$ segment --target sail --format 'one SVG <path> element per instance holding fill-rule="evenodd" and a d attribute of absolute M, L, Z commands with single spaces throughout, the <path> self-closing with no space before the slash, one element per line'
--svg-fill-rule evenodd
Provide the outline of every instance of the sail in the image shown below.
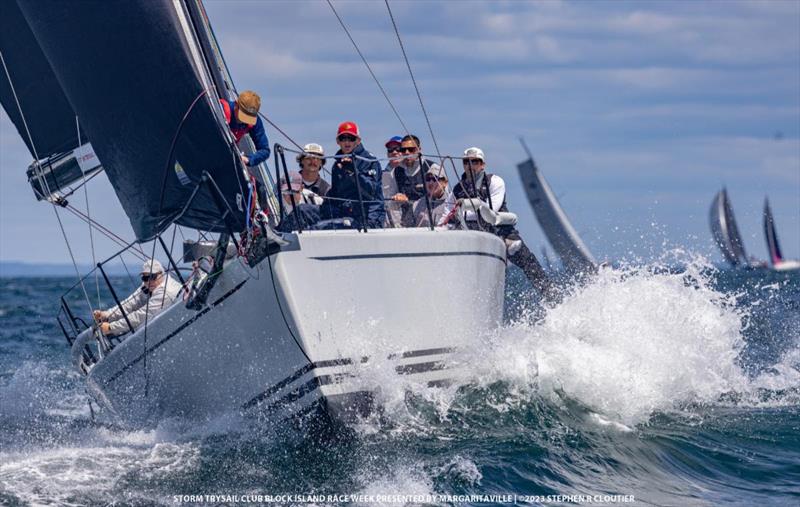
<path fill-rule="evenodd" d="M 773 217 L 769 203 L 767 198 L 765 197 L 763 217 L 763 222 L 766 241 L 770 260 L 773 266 L 782 262 L 783 258 L 778 241 Z"/>
<path fill-rule="evenodd" d="M 0 69 L 0 102 L 35 160 L 41 160 L 77 147 L 80 143 L 75 113 L 65 95 L 16 2 L 4 1 L 0 18 L 0 51 L 5 68 Z M 85 134 L 81 133 L 82 142 L 87 140 Z"/>
<path fill-rule="evenodd" d="M 709 214 L 710 227 L 714 238 L 724 257 L 734 267 L 749 265 L 743 244 L 733 213 L 732 207 L 725 188 L 724 188 L 716 194 L 712 203 Z"/>
<path fill-rule="evenodd" d="M 560 258 L 567 272 L 573 274 L 596 271 L 596 261 L 577 233 L 572 226 L 551 189 L 531 158 L 517 166 L 530 203 L 535 213 L 536 218 L 554 250 Z"/>
<path fill-rule="evenodd" d="M 21 10 L 96 152 L 139 240 L 151 239 L 179 216 L 177 224 L 220 233 L 230 226 L 238 230 L 243 226 L 243 184 L 237 154 L 233 149 L 220 112 L 217 97 L 182 1 L 152 0 L 137 2 L 65 2 L 34 0 L 19 0 Z M 221 190 L 215 193 L 210 184 L 203 183 L 189 205 L 188 202 L 207 171 Z"/>

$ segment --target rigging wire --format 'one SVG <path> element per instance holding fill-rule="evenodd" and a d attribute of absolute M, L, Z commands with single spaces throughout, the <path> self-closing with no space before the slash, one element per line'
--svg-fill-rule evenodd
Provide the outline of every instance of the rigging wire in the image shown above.
<path fill-rule="evenodd" d="M 340 16 L 332 4 L 331 0 L 326 0 L 337 19 L 365 65 L 373 79 L 397 118 L 407 135 L 411 133 L 403 121 L 398 111 L 391 100 L 363 54 Z"/>
<path fill-rule="evenodd" d="M 90 218 L 79 209 L 69 204 L 65 197 L 72 194 L 77 188 L 68 194 L 62 196 L 50 197 L 46 197 L 33 186 L 33 189 L 38 199 L 56 204 L 70 212 L 85 223 L 90 223 L 102 234 L 107 238 L 114 242 L 119 246 L 126 247 L 131 243 L 98 222 Z M 142 261 L 146 258 L 144 253 L 138 244 L 130 245 L 136 255 L 137 254 Z M 100 173 L 99 172 L 91 176 L 93 177 Z"/>
<path fill-rule="evenodd" d="M 418 86 L 407 55 L 396 22 L 389 4 L 388 0 L 384 0 L 398 41 L 411 79 L 420 105 L 438 156 L 441 160 L 441 156 L 438 144 L 432 128 L 430 120 L 422 99 L 420 91 Z"/>
<path fill-rule="evenodd" d="M 61 199 L 65 199 L 73 194 L 80 189 L 90 181 L 103 172 L 103 170 L 97 170 L 90 176 L 87 179 L 84 172 L 84 181 L 74 188 L 70 187 L 70 191 L 65 194 L 64 193 L 60 194 Z M 43 195 L 41 199 L 47 199 Z"/>
<path fill-rule="evenodd" d="M 29 140 L 32 151 L 33 150 L 36 160 L 34 164 L 37 169 L 41 172 L 38 153 L 27 123 L 24 112 L 21 107 L 18 97 L 5 60 L 0 50 L 0 58 L 13 95 Z M 62 235 L 63 236 L 77 276 L 91 313 L 92 309 L 91 302 L 82 279 L 70 244 L 59 213 L 56 204 L 52 203 L 54 212 L 56 216 Z M 43 178 L 45 187 L 48 194 L 53 194 L 51 193 L 46 178 Z"/>
<path fill-rule="evenodd" d="M 443 167 L 445 164 L 445 160 L 449 160 L 457 183 L 459 179 L 458 172 L 452 157 L 442 157 L 436 137 L 434 133 L 430 119 L 426 109 L 408 57 L 396 22 L 388 0 L 384 0 L 403 56 L 422 111 L 438 157 Z M 453 188 L 455 188 L 456 183 L 453 182 Z"/>
<path fill-rule="evenodd" d="M 62 206 L 84 222 L 91 222 L 98 231 L 121 247 L 127 247 L 130 243 L 117 235 L 112 231 L 96 221 L 89 218 L 78 209 L 68 203 L 67 205 Z M 131 245 L 131 251 L 143 261 L 146 257 L 140 246 L 136 244 Z"/>
<path fill-rule="evenodd" d="M 88 194 L 88 187 L 86 184 L 86 174 L 80 166 L 80 161 L 78 161 L 79 169 L 81 171 L 83 182 L 82 186 L 84 190 L 84 194 L 86 206 L 86 213 L 87 217 L 91 218 Z M 97 264 L 93 234 L 93 229 L 91 220 L 87 221 L 89 231 L 90 243 L 92 258 L 92 263 L 94 267 Z M 99 273 L 95 269 L 95 277 L 98 306 L 99 308 L 101 305 L 100 291 L 99 284 Z M 78 149 L 82 148 L 79 118 L 76 114 L 75 118 L 76 122 L 76 128 L 78 144 Z"/>

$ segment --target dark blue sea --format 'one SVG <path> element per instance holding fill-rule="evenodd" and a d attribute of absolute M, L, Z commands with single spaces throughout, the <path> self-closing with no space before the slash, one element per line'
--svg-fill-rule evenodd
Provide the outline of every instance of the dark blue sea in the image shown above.
<path fill-rule="evenodd" d="M 70 366 L 68 348 L 54 320 L 60 294 L 75 282 L 65 278 L 0 278 L 0 505 L 233 505 L 268 497 L 280 504 L 338 505 L 337 499 L 389 505 L 449 504 L 496 505 L 514 501 L 536 505 L 730 505 L 757 506 L 800 505 L 800 275 L 763 271 L 718 271 L 702 263 L 688 262 L 679 269 L 656 266 L 625 266 L 606 270 L 555 308 L 540 311 L 525 291 L 516 272 L 510 273 L 507 325 L 471 350 L 472 378 L 463 384 L 446 388 L 413 387 L 384 377 L 384 420 L 355 424 L 335 436 L 298 434 L 294 429 L 268 425 L 234 414 L 209 421 L 166 420 L 150 428 L 123 428 L 99 412 L 93 419 L 80 375 Z"/>

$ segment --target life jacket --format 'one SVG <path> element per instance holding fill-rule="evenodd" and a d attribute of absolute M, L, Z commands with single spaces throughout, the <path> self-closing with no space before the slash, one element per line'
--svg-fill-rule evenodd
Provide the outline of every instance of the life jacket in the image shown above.
<path fill-rule="evenodd" d="M 232 103 L 224 99 L 220 99 L 225 118 L 234 136 L 236 142 L 238 143 L 242 137 L 253 129 L 254 125 L 250 125 L 237 121 L 235 127 L 232 122 L 232 114 L 233 110 Z"/>
<path fill-rule="evenodd" d="M 320 177 L 314 183 L 308 184 L 303 180 L 303 187 L 311 191 L 320 196 L 325 196 L 330 188 L 330 185 Z"/>
<path fill-rule="evenodd" d="M 405 194 L 410 201 L 415 201 L 424 197 L 425 190 L 424 185 L 424 175 L 430 171 L 432 163 L 426 159 L 422 159 L 420 168 L 415 175 L 408 175 L 407 168 L 403 165 L 399 165 L 393 169 L 393 174 L 398 187 L 398 192 Z"/>
<path fill-rule="evenodd" d="M 476 177 L 475 185 L 478 187 L 477 190 L 473 188 L 473 179 L 466 174 L 466 171 L 462 176 L 458 184 L 454 187 L 453 192 L 456 199 L 469 198 L 478 198 L 487 203 L 492 208 L 490 197 L 490 186 L 493 175 L 484 172 Z M 493 210 L 497 212 L 508 212 L 505 195 L 503 201 L 499 209 Z"/>

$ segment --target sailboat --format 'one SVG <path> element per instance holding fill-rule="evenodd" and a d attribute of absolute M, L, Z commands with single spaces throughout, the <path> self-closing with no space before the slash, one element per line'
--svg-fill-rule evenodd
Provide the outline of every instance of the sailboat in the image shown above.
<path fill-rule="evenodd" d="M 540 225 L 553 249 L 561 260 L 565 271 L 568 276 L 579 276 L 596 272 L 597 268 L 597 262 L 572 225 L 551 188 L 538 168 L 529 150 L 523 140 L 523 146 L 528 155 L 528 159 L 517 166 L 521 178 L 530 204 Z"/>
<path fill-rule="evenodd" d="M 733 212 L 726 188 L 724 188 L 714 196 L 709 213 L 709 220 L 711 231 L 717 245 L 728 263 L 735 268 L 745 268 L 760 267 L 761 263 L 750 261 L 747 257 L 744 246 Z"/>
<path fill-rule="evenodd" d="M 185 297 L 117 341 L 104 338 L 89 324 L 94 306 L 87 295 L 86 309 L 65 294 L 57 319 L 71 347 L 73 361 L 94 401 L 124 422 L 144 425 L 170 416 L 207 417 L 233 410 L 295 420 L 322 413 L 336 420 L 355 419 L 379 409 L 379 382 L 359 377 L 358 369 L 372 362 L 412 383 L 439 387 L 461 377 L 468 366 L 456 366 L 448 360 L 474 338 L 499 326 L 503 315 L 506 263 L 504 242 L 488 232 L 435 228 L 359 230 L 303 230 L 282 234 L 275 231 L 278 198 L 272 193 L 264 209 L 252 199 L 255 177 L 271 192 L 275 180 L 264 165 L 249 173 L 239 155 L 252 147 L 235 143 L 219 106 L 219 98 L 234 99 L 236 92 L 200 0 L 156 0 L 96 3 L 21 0 L 4 2 L 0 47 L 4 70 L 0 85 L 0 100 L 34 157 L 30 178 L 38 197 L 54 206 L 69 208 L 63 193 L 102 171 L 110 181 L 136 238 L 96 267 L 117 305 L 120 298 L 103 265 L 125 252 L 158 251 L 170 273 L 182 282 Z M 176 256 L 164 235 L 177 227 L 196 230 L 212 241 L 213 271 L 194 278 L 193 286 L 182 274 L 196 255 Z M 59 171 L 54 161 L 74 158 L 79 170 Z M 275 144 L 275 167 L 286 171 L 283 146 Z M 98 163 L 80 164 L 90 151 Z"/>
<path fill-rule="evenodd" d="M 763 223 L 765 236 L 770 262 L 773 270 L 782 271 L 796 270 L 800 269 L 800 260 L 790 260 L 784 259 L 779 245 L 773 216 L 771 210 L 768 199 L 765 196 L 763 216 Z"/>

